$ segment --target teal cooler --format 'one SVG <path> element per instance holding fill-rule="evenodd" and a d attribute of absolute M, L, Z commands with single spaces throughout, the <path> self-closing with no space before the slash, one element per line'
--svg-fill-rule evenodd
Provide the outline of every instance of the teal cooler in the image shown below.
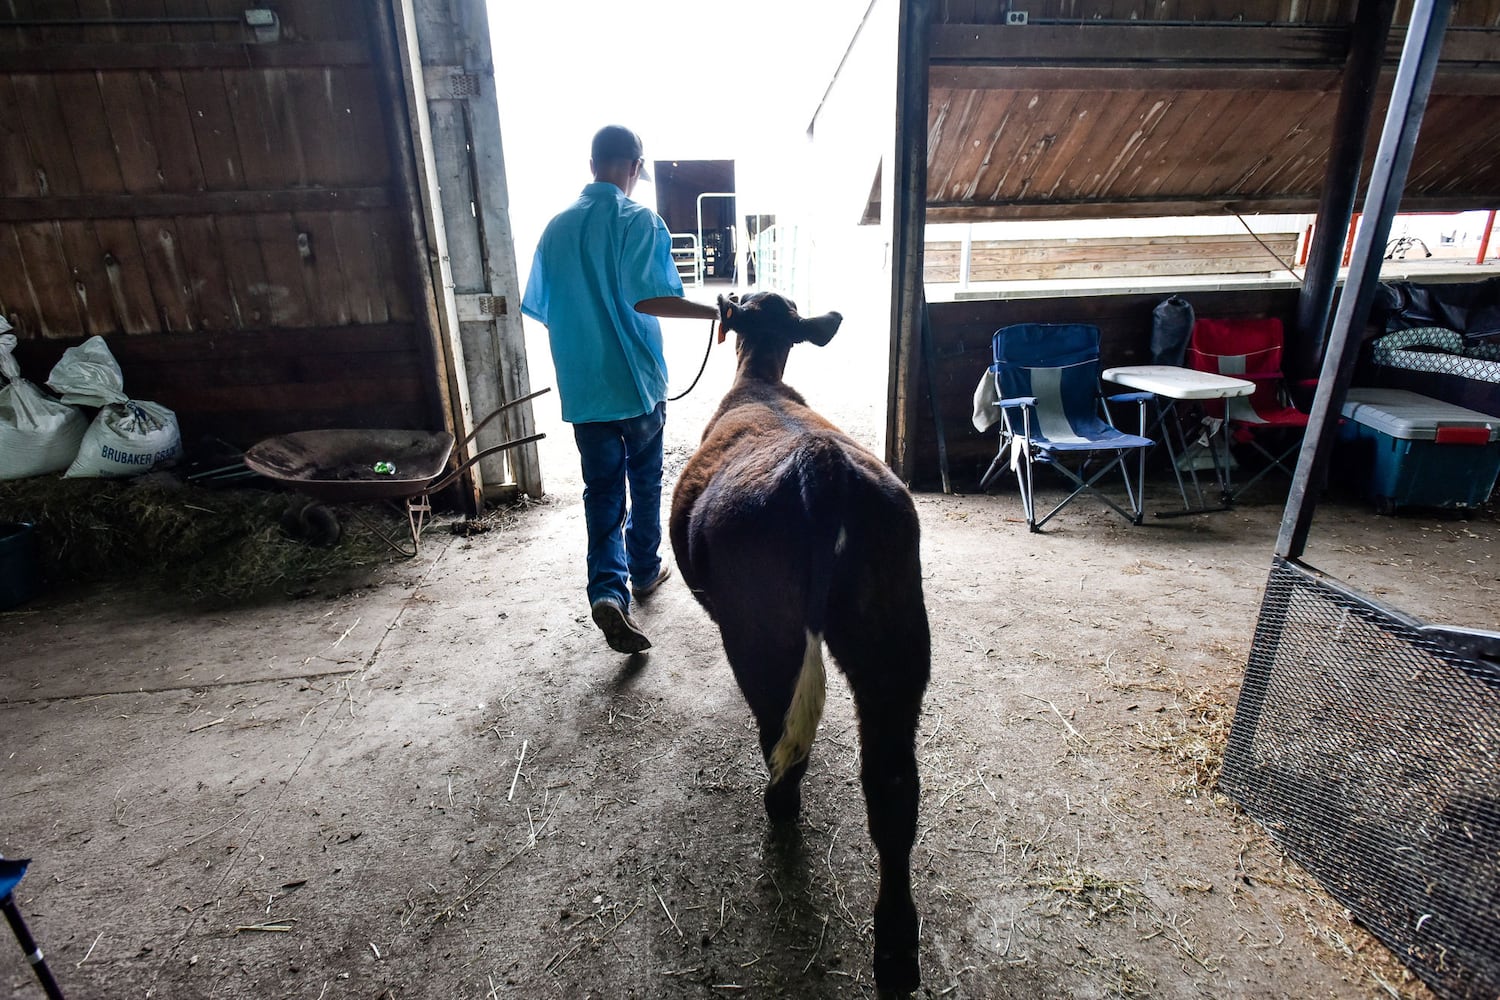
<path fill-rule="evenodd" d="M 30 599 L 36 593 L 38 574 L 34 531 L 32 524 L 26 523 L 0 522 L 0 612 L 14 607 Z"/>
<path fill-rule="evenodd" d="M 1500 418 L 1400 389 L 1361 388 L 1349 390 L 1342 412 L 1345 419 L 1341 429 L 1344 468 L 1365 484 L 1365 494 L 1382 510 L 1413 506 L 1459 509 L 1480 506 L 1489 498 L 1500 472 Z"/>

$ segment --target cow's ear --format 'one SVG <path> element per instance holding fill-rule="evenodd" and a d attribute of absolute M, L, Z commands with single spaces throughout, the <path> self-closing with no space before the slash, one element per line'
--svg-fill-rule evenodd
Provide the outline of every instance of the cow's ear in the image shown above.
<path fill-rule="evenodd" d="M 839 312 L 830 312 L 820 316 L 799 320 L 799 340 L 811 342 L 818 346 L 824 346 L 833 338 L 843 320 Z"/>
<path fill-rule="evenodd" d="M 733 295 L 727 296 L 721 294 L 717 298 L 721 328 L 731 323 L 739 311 L 737 297 Z"/>

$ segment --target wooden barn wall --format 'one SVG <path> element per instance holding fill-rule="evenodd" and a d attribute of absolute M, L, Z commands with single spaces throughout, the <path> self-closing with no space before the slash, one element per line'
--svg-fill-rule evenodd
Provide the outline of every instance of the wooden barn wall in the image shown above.
<path fill-rule="evenodd" d="M 177 411 L 187 444 L 210 434 L 243 446 L 269 434 L 325 426 L 440 427 L 426 338 L 413 310 L 416 269 L 393 153 L 393 131 L 374 31 L 381 6 L 355 0 L 290 0 L 274 3 L 280 37 L 258 41 L 244 22 L 245 4 L 223 0 L 14 0 L 0 17 L 0 309 L 20 336 L 23 374 L 41 383 L 64 348 L 94 334 L 104 335 L 123 369 L 127 394 L 160 402 Z M 68 18 L 111 23 L 63 24 Z"/>
<path fill-rule="evenodd" d="M 971 424 L 974 391 L 991 360 L 991 337 L 997 329 L 1015 323 L 1093 323 L 1101 330 L 1101 367 L 1148 363 L 1153 309 L 1172 292 L 1160 292 L 1048 298 L 930 302 L 929 313 L 934 346 L 936 391 L 953 487 L 959 491 L 973 490 L 997 451 L 997 431 L 979 432 Z M 1295 317 L 1298 292 L 1295 288 L 1233 291 L 1196 291 L 1180 293 L 1193 305 L 1197 315 L 1224 318 L 1275 316 L 1290 326 Z M 938 489 L 941 481 L 936 434 L 931 403 L 924 397 L 912 435 L 913 487 L 924 490 Z M 926 397 L 924 378 L 918 380 Z"/>

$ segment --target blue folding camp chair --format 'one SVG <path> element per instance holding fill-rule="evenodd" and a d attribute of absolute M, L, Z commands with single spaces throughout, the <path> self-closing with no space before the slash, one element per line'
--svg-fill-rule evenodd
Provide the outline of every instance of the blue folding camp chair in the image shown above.
<path fill-rule="evenodd" d="M 1121 432 L 1114 425 L 1106 402 L 1138 402 L 1140 409 L 1140 427 L 1144 427 L 1145 405 L 1153 393 L 1132 392 L 1102 397 L 1099 387 L 1099 329 L 1089 324 L 1018 324 L 999 329 L 992 338 L 992 373 L 1002 415 L 1000 445 L 996 456 L 980 482 L 981 489 L 1007 465 L 1016 473 L 1027 523 L 1035 532 L 1074 499 L 1086 493 L 1097 496 L 1128 521 L 1140 525 L 1143 514 L 1142 488 L 1146 450 L 1154 443 L 1150 438 Z M 1037 518 L 1033 490 L 1033 464 L 1047 463 L 1063 474 L 1074 486 L 1071 493 L 1041 518 Z M 1128 509 L 1097 487 L 1102 478 L 1117 468 L 1123 480 Z M 1136 458 L 1133 482 L 1128 459 Z"/>
<path fill-rule="evenodd" d="M 7 859 L 0 855 L 0 909 L 4 914 L 44 990 L 49 1000 L 63 1000 L 63 995 L 44 959 L 42 952 L 32 937 L 14 901 L 13 892 L 25 873 L 29 859 Z"/>

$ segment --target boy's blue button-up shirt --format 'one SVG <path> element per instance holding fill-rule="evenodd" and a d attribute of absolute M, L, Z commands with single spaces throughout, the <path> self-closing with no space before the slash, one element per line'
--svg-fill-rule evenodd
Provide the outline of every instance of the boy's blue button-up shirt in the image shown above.
<path fill-rule="evenodd" d="M 665 224 L 652 210 L 629 199 L 619 187 L 606 181 L 586 184 L 578 200 L 549 222 L 537 247 L 522 304 L 522 312 L 547 326 L 564 421 L 575 423 L 629 419 L 652 411 L 666 397 L 667 375 L 658 318 L 634 311 L 636 303 L 652 298 L 683 295 L 684 289 L 671 255 L 671 239 Z"/>

